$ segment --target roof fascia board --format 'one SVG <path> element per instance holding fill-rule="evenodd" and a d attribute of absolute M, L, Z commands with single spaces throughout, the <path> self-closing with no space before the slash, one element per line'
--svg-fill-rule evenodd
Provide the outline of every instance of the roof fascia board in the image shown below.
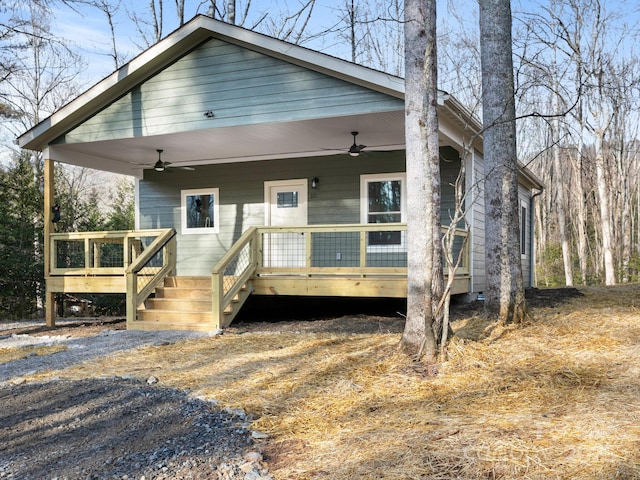
<path fill-rule="evenodd" d="M 521 179 L 527 182 L 531 188 L 539 190 L 544 188 L 544 184 L 542 180 L 533 172 L 526 166 L 518 162 L 519 174 L 522 178 Z"/>

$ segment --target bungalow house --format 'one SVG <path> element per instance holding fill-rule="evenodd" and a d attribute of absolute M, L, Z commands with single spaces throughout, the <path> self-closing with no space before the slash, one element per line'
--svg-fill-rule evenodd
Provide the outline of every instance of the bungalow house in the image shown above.
<path fill-rule="evenodd" d="M 406 297 L 404 94 L 403 79 L 199 15 L 17 138 L 20 147 L 42 152 L 45 164 L 45 271 L 47 294 L 47 324 L 54 325 L 53 301 L 55 293 L 127 293 L 127 328 L 215 330 L 229 324 L 248 295 L 300 295 L 315 296 Z M 452 291 L 457 294 L 474 294 L 484 289 L 484 226 L 481 125 L 453 98 L 443 94 L 439 102 L 443 225 L 447 225 L 454 205 L 453 184 L 464 162 L 468 228 L 458 225 L 454 249 L 463 253 Z M 134 231 L 56 233 L 54 220 L 56 200 L 53 183 L 54 166 L 57 162 L 135 176 L 136 227 Z M 524 167 L 521 172 L 522 258 L 527 280 L 530 276 L 532 227 L 530 201 L 539 181 Z"/>

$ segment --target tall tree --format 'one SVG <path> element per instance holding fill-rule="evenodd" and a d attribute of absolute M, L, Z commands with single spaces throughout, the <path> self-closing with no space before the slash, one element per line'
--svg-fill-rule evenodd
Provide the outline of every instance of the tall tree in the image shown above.
<path fill-rule="evenodd" d="M 121 0 L 92 0 L 90 5 L 101 11 L 104 15 L 109 30 L 110 40 L 110 50 L 109 55 L 113 61 L 114 69 L 118 69 L 125 61 L 125 59 L 119 51 L 117 43 L 116 24 L 116 17 L 121 5 Z"/>
<path fill-rule="evenodd" d="M 407 318 L 401 344 L 407 352 L 430 363 L 435 362 L 438 353 L 439 321 L 436 314 L 443 286 L 441 233 L 440 228 L 440 180 L 437 105 L 436 29 L 436 0 L 407 0 L 405 4 L 405 118 L 407 189 L 407 226 L 408 272 Z"/>
<path fill-rule="evenodd" d="M 111 205 L 110 210 L 107 214 L 105 228 L 108 230 L 130 230 L 134 229 L 135 202 L 134 197 L 134 184 L 129 178 L 123 177 L 116 181 L 115 190 L 110 196 Z"/>
<path fill-rule="evenodd" d="M 512 54 L 512 21 L 510 0 L 481 0 L 479 16 L 481 55 L 485 171 L 486 278 L 487 283 L 486 290 L 485 313 L 490 316 L 496 316 L 502 321 L 509 323 L 522 321 L 526 314 L 526 308 L 520 255 L 518 209 L 518 164 L 517 160 L 513 63 Z"/>
<path fill-rule="evenodd" d="M 42 198 L 39 190 L 38 177 L 34 174 L 29 155 L 22 154 L 11 161 L 6 170 L 0 169 L 0 245 L 0 318 L 27 318 L 35 313 L 43 284 L 42 247 Z"/>

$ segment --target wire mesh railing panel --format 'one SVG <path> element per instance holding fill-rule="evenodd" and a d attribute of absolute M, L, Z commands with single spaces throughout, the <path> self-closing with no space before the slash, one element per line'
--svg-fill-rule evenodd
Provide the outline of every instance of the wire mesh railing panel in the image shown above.
<path fill-rule="evenodd" d="M 159 249 L 157 253 L 148 260 L 145 264 L 145 268 L 151 267 L 155 267 L 159 268 L 164 265 L 164 249 Z M 157 236 L 147 236 L 137 237 L 136 240 L 139 250 L 138 254 L 142 253 L 156 240 Z"/>
<path fill-rule="evenodd" d="M 292 232 L 279 232 L 275 233 L 267 233 L 263 234 L 263 265 L 266 267 L 291 268 L 301 268 L 306 266 L 306 252 L 305 237 L 304 233 Z"/>
<path fill-rule="evenodd" d="M 225 294 L 233 288 L 242 274 L 251 264 L 251 243 L 247 243 L 231 260 L 226 266 L 223 272 L 223 292 Z"/>
<path fill-rule="evenodd" d="M 377 231 L 375 232 L 368 232 L 367 237 L 367 250 L 366 259 L 367 267 L 405 268 L 407 265 L 406 231 Z"/>
<path fill-rule="evenodd" d="M 313 232 L 311 244 L 311 267 L 360 267 L 360 232 Z"/>
<path fill-rule="evenodd" d="M 89 240 L 90 264 L 91 268 L 122 268 L 125 266 L 124 243 L 124 238 L 108 238 L 104 239 Z"/>
<path fill-rule="evenodd" d="M 64 269 L 80 269 L 85 268 L 85 242 L 83 238 L 78 240 L 58 240 L 56 244 L 55 255 L 55 268 Z"/>
<path fill-rule="evenodd" d="M 137 289 L 140 293 L 150 282 L 154 280 L 155 275 L 159 273 L 164 264 L 164 250 L 160 249 L 147 261 L 137 273 Z"/>

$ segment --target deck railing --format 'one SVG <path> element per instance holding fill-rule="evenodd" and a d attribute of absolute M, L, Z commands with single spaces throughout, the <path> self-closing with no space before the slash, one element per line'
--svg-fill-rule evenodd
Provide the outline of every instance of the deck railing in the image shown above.
<path fill-rule="evenodd" d="M 164 279 L 164 277 L 175 273 L 176 248 L 175 229 L 158 229 L 156 230 L 54 233 L 50 236 L 51 250 L 49 261 L 50 284 L 54 285 L 54 279 L 62 279 L 65 283 L 55 282 L 54 291 L 77 293 L 87 292 L 96 293 L 127 293 L 127 321 L 135 318 L 136 309 Z M 121 281 L 114 283 L 118 277 Z"/>
<path fill-rule="evenodd" d="M 363 276 L 384 275 L 406 275 L 407 259 L 406 224 L 398 223 L 376 224 L 320 225 L 292 227 L 258 227 L 259 239 L 258 249 L 261 253 L 257 270 L 257 275 L 282 274 L 327 275 L 359 275 Z M 467 230 L 455 229 L 454 256 L 462 249 L 462 261 L 455 275 L 469 275 L 469 258 L 466 246 Z M 443 233 L 449 228 L 443 227 Z"/>
<path fill-rule="evenodd" d="M 159 229 L 137 231 L 133 230 L 121 231 L 79 232 L 55 233 L 50 235 L 51 247 L 50 251 L 49 266 L 50 275 L 57 276 L 61 275 L 80 276 L 123 275 L 129 267 L 155 239 L 172 229 Z"/>
<path fill-rule="evenodd" d="M 310 226 L 275 227 L 253 227 L 247 230 L 216 265 L 211 272 L 212 279 L 213 323 L 220 326 L 231 321 L 238 309 L 229 308 L 233 302 L 242 302 L 252 287 L 251 280 L 258 277 L 277 276 L 333 277 L 406 277 L 407 267 L 406 224 L 387 224 L 314 225 Z M 458 228 L 455 232 L 454 257 L 462 248 L 462 262 L 456 272 L 457 276 L 469 275 L 469 258 L 465 247 L 468 232 Z"/>
<path fill-rule="evenodd" d="M 289 227 L 250 227 L 211 270 L 214 323 L 220 323 L 232 302 L 244 300 L 251 291 L 252 279 L 261 277 L 290 276 L 321 277 L 327 279 L 334 277 L 404 277 L 407 271 L 406 223 L 373 224 L 317 225 Z M 118 290 L 110 289 L 104 291 L 127 293 L 127 322 L 135 321 L 137 309 L 164 279 L 176 272 L 176 232 L 173 228 L 158 230 L 56 233 L 51 235 L 50 277 L 68 280 L 71 276 L 84 281 L 89 292 L 100 293 L 108 277 L 127 278 Z M 455 233 L 454 256 L 462 250 L 462 262 L 456 272 L 456 277 L 469 276 L 468 232 L 459 228 Z M 61 284 L 59 292 L 67 291 L 66 284 Z"/>
<path fill-rule="evenodd" d="M 175 274 L 176 266 L 176 231 L 168 228 L 155 238 L 142 254 L 137 257 L 126 270 L 127 300 L 127 323 L 135 321 L 137 308 L 154 292 L 156 287 L 162 284 L 165 277 Z"/>
<path fill-rule="evenodd" d="M 213 320 L 216 325 L 221 325 L 226 310 L 231 316 L 234 313 L 228 310 L 232 302 L 242 296 L 246 296 L 241 293 L 242 289 L 247 288 L 248 283 L 256 271 L 259 257 L 257 251 L 258 242 L 257 227 L 251 227 L 242 235 L 213 268 L 211 272 L 212 280 L 212 306 Z"/>

